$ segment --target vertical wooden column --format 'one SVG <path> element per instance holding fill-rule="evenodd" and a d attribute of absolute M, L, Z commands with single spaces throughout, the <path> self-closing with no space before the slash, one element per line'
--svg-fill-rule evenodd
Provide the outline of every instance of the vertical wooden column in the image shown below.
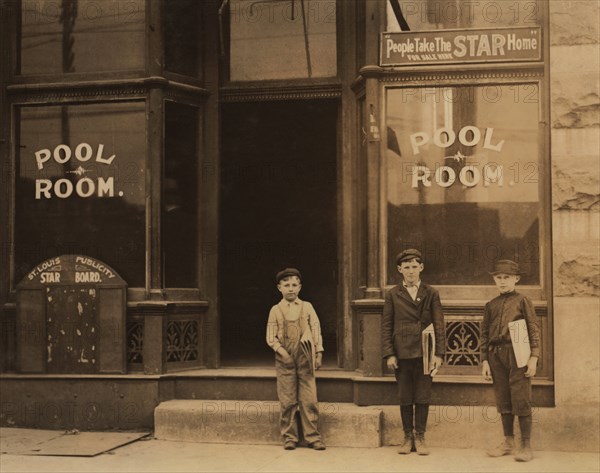
<path fill-rule="evenodd" d="M 219 184 L 219 155 L 220 151 L 219 142 L 220 131 L 219 122 L 219 105 L 220 61 L 227 61 L 227 57 L 221 56 L 218 8 L 221 2 L 214 0 L 203 1 L 203 76 L 204 88 L 210 91 L 204 106 L 203 125 L 203 142 L 200 185 L 201 189 L 200 233 L 201 243 L 200 286 L 202 297 L 209 301 L 209 307 L 204 321 L 202 342 L 207 368 L 217 368 L 220 363 L 220 325 L 218 301 L 218 234 Z M 224 25 L 229 21 L 226 8 L 222 20 Z M 228 30 L 224 28 L 223 35 Z"/>
<path fill-rule="evenodd" d="M 141 303 L 139 306 L 145 314 L 144 319 L 143 364 L 145 374 L 161 374 L 166 372 L 166 334 L 167 318 L 166 307 L 157 304 L 147 303 Z"/>
<path fill-rule="evenodd" d="M 364 116 L 362 117 L 366 143 L 366 170 L 367 214 L 366 218 L 367 233 L 366 262 L 367 266 L 366 285 L 362 300 L 354 301 L 353 305 L 354 319 L 354 342 L 357 355 L 357 368 L 366 376 L 382 376 L 381 343 L 381 308 L 383 287 L 384 283 L 381 279 L 381 243 L 380 239 L 381 221 L 381 142 L 383 135 L 381 117 L 381 89 L 379 81 L 381 70 L 379 66 L 379 40 L 385 19 L 386 0 L 373 1 L 367 0 L 365 4 L 365 46 L 365 65 L 359 70 L 364 82 Z"/>
<path fill-rule="evenodd" d="M 357 249 L 360 243 L 356 238 L 354 230 L 355 200 L 353 181 L 357 159 L 356 140 L 358 126 L 356 97 L 350 87 L 357 74 L 356 47 L 357 49 L 356 16 L 356 2 L 338 2 L 339 11 L 337 15 L 338 41 L 338 73 L 342 81 L 342 95 L 338 125 L 341 129 L 339 135 L 337 178 L 338 191 L 337 195 L 338 203 L 338 298 L 340 310 L 337 321 L 338 344 L 338 364 L 347 369 L 355 369 L 355 348 L 353 343 L 354 321 L 350 304 L 357 281 Z"/>
<path fill-rule="evenodd" d="M 365 49 L 367 66 L 363 67 L 360 72 L 362 76 L 366 78 L 365 93 L 365 103 L 367 118 L 367 182 L 368 202 L 367 211 L 368 233 L 367 266 L 367 287 L 365 291 L 365 298 L 381 298 L 380 265 L 380 243 L 379 239 L 380 229 L 380 144 L 382 135 L 380 119 L 380 88 L 377 74 L 380 70 L 378 65 L 379 57 L 379 39 L 385 13 L 385 1 L 367 1 L 365 19 L 366 42 Z"/>
<path fill-rule="evenodd" d="M 8 302 L 13 271 L 14 246 L 11 240 L 10 224 L 14 211 L 13 199 L 11 195 L 11 179 L 14 183 L 15 169 L 14 161 L 11 157 L 11 149 L 10 128 L 12 121 L 10 116 L 11 112 L 8 102 L 6 90 L 15 66 L 14 51 L 17 40 L 16 36 L 17 10 L 21 4 L 7 0 L 0 0 L 0 64 L 4 65 L 0 69 L 0 183 L 0 248 L 0 302 L 0 372 L 10 369 L 15 356 L 15 325 L 14 309 L 8 309 Z"/>
<path fill-rule="evenodd" d="M 161 243 L 162 235 L 161 221 L 162 213 L 162 163 L 164 148 L 164 93 L 157 82 L 157 86 L 151 86 L 148 95 L 146 107 L 148 120 L 147 126 L 148 140 L 146 182 L 146 229 L 147 233 L 146 238 L 147 255 L 146 260 L 146 298 L 153 300 L 162 300 L 163 275 Z M 161 10 L 162 2 L 152 1 L 148 3 L 149 13 L 147 17 L 147 51 L 146 68 L 149 75 L 155 77 L 163 75 L 164 55 Z"/>

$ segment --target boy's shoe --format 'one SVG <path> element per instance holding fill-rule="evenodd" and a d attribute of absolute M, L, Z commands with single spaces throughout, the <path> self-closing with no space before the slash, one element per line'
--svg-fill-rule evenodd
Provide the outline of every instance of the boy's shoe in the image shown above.
<path fill-rule="evenodd" d="M 415 448 L 418 455 L 429 455 L 430 451 L 425 441 L 424 433 L 417 433 L 415 439 Z"/>
<path fill-rule="evenodd" d="M 295 442 L 291 440 L 286 440 L 284 443 L 284 449 L 287 450 L 292 450 L 296 449 L 296 442 Z"/>
<path fill-rule="evenodd" d="M 398 449 L 398 454 L 408 454 L 412 451 L 414 444 L 413 446 L 413 441 L 414 441 L 412 432 L 405 432 L 404 435 L 404 439 L 400 446 L 399 451 Z"/>
<path fill-rule="evenodd" d="M 315 450 L 325 450 L 326 448 L 325 444 L 320 440 L 318 440 L 310 444 L 310 447 Z"/>
<path fill-rule="evenodd" d="M 515 456 L 515 461 L 523 462 L 527 462 L 532 460 L 533 458 L 533 452 L 530 446 L 525 446 L 520 449 L 520 450 Z"/>
<path fill-rule="evenodd" d="M 512 454 L 514 449 L 514 438 L 507 438 L 499 445 L 491 449 L 486 452 L 488 456 L 493 457 L 499 457 Z"/>

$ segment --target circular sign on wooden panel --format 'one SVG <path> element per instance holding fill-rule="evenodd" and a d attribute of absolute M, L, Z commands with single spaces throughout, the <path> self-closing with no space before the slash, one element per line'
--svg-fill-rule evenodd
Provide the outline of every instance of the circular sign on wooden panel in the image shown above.
<path fill-rule="evenodd" d="M 35 266 L 23 279 L 16 288 L 33 288 L 50 284 L 57 284 L 76 285 L 83 284 L 121 286 L 126 285 L 126 282 L 118 275 L 116 271 L 106 264 L 99 260 L 88 256 L 78 255 L 64 255 L 51 258 Z"/>
<path fill-rule="evenodd" d="M 33 267 L 17 286 L 17 335 L 19 372 L 73 374 L 126 373 L 126 353 L 125 340 L 126 318 L 126 283 L 110 265 L 91 257 L 82 255 L 62 255 L 45 260 Z"/>

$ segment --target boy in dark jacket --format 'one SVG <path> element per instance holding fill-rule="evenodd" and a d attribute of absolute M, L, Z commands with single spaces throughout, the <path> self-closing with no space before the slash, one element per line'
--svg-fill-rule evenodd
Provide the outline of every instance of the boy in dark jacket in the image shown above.
<path fill-rule="evenodd" d="M 425 442 L 425 434 L 432 388 L 432 374 L 441 366 L 445 349 L 445 332 L 443 312 L 438 291 L 420 281 L 420 274 L 424 268 L 421 253 L 415 249 L 407 249 L 396 257 L 397 268 L 403 279 L 402 283 L 389 290 L 385 296 L 382 324 L 382 338 L 383 356 L 389 368 L 395 370 L 395 375 L 398 385 L 401 417 L 404 434 L 404 438 L 398 453 L 407 455 L 414 448 L 419 455 L 429 455 L 429 450 Z M 435 352 L 432 365 L 432 373 L 424 374 L 422 346 L 422 331 L 433 322 L 435 337 Z M 416 436 L 412 433 L 414 428 Z"/>
<path fill-rule="evenodd" d="M 521 435 L 521 449 L 515 456 L 516 461 L 530 461 L 533 457 L 530 442 L 532 423 L 531 392 L 531 378 L 535 375 L 540 347 L 540 337 L 539 326 L 532 301 L 527 297 L 515 291 L 515 286 L 520 278 L 519 264 L 510 260 L 500 260 L 496 262 L 494 271 L 490 273 L 501 295 L 486 303 L 482 328 L 482 374 L 486 380 L 492 379 L 498 411 L 501 415 L 505 439 L 503 443 L 487 452 L 489 456 L 496 457 L 512 454 L 514 449 L 514 416 L 518 416 Z M 509 332 L 509 322 L 525 319 L 527 334 L 512 334 L 522 338 L 528 336 L 531 354 L 525 366 L 518 367 Z"/>

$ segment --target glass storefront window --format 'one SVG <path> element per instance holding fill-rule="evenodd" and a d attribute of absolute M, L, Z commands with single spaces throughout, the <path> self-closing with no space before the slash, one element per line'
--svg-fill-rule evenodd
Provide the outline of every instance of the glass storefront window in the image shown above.
<path fill-rule="evenodd" d="M 174 2 L 165 0 L 163 4 L 163 13 L 165 45 L 165 70 L 191 77 L 198 77 L 200 67 L 200 11 L 201 3 L 196 0 L 178 0 Z"/>
<path fill-rule="evenodd" d="M 143 287 L 145 283 L 145 165 L 146 156 L 145 107 L 144 102 L 122 102 L 124 103 L 56 106 L 24 106 L 19 109 L 18 120 L 15 202 L 15 283 L 37 264 L 46 259 L 63 254 L 83 254 L 102 260 L 115 269 L 127 282 L 130 287 Z"/>
<path fill-rule="evenodd" d="M 194 288 L 198 286 L 197 278 L 198 266 L 197 262 L 198 250 L 198 151 L 199 111 L 196 107 L 167 101 L 165 107 L 165 150 L 163 200 L 163 231 L 165 278 L 165 287 L 178 288 Z"/>
<path fill-rule="evenodd" d="M 394 284 L 398 276 L 392 256 L 409 247 L 418 247 L 424 254 L 428 282 L 439 285 L 491 285 L 492 281 L 488 273 L 497 258 L 517 259 L 526 273 L 521 280 L 522 285 L 540 285 L 540 215 L 541 211 L 539 174 L 539 92 L 537 84 L 508 85 L 417 88 L 388 88 L 386 99 L 387 137 L 386 165 L 387 186 L 387 220 L 388 284 Z"/>
<path fill-rule="evenodd" d="M 336 0 L 230 0 L 230 81 L 241 81 L 335 77 L 337 72 L 336 25 Z"/>
<path fill-rule="evenodd" d="M 49 74 L 135 70 L 145 69 L 145 0 L 23 0 L 21 4 L 20 39 L 20 58 L 17 74 Z"/>
<path fill-rule="evenodd" d="M 482 2 L 476 1 L 452 0 L 388 0 L 386 15 L 387 19 L 386 28 L 387 32 L 408 31 L 422 31 L 457 28 L 490 28 L 524 26 L 540 26 L 542 22 L 540 0 L 494 0 Z"/>

